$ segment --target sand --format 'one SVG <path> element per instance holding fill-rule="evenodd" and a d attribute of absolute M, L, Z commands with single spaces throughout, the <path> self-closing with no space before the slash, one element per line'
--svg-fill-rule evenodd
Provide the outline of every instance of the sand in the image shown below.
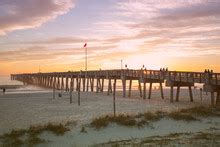
<path fill-rule="evenodd" d="M 177 122 L 167 119 L 163 119 L 157 122 L 153 125 L 154 129 L 150 128 L 145 128 L 141 129 L 135 128 L 130 128 L 114 125 L 98 131 L 91 129 L 86 133 L 80 133 L 81 126 L 89 123 L 93 118 L 107 114 L 112 114 L 113 110 L 112 95 L 107 96 L 106 92 L 102 93 L 81 92 L 81 105 L 78 107 L 77 100 L 77 93 L 73 92 L 73 103 L 69 104 L 69 93 L 65 92 L 62 92 L 62 97 L 58 97 L 58 90 L 55 99 L 52 98 L 52 92 L 48 91 L 43 92 L 25 93 L 6 93 L 6 95 L 0 95 L 0 134 L 6 133 L 14 129 L 27 129 L 32 125 L 45 124 L 49 122 L 58 123 L 64 123 L 70 121 L 77 121 L 77 126 L 60 138 L 46 133 L 42 134 L 43 137 L 53 141 L 46 146 L 58 146 L 63 144 L 66 146 L 85 146 L 98 143 L 106 142 L 112 140 L 119 140 L 143 137 L 161 134 L 169 134 L 170 132 L 199 131 L 213 127 L 219 127 L 220 118 L 211 119 L 211 124 L 209 119 L 205 119 L 200 122 L 195 122 L 188 124 L 184 122 Z M 123 113 L 136 114 L 140 112 L 163 110 L 161 111 L 173 111 L 182 108 L 205 105 L 210 105 L 210 96 L 203 94 L 203 98 L 201 101 L 199 90 L 195 88 L 193 91 L 194 99 L 193 103 L 189 101 L 188 90 L 186 89 L 182 89 L 180 95 L 180 102 L 169 103 L 169 89 L 164 90 L 165 99 L 161 99 L 159 90 L 153 90 L 151 99 L 144 100 L 139 97 L 137 91 L 133 91 L 131 98 L 122 98 L 122 92 L 118 92 L 116 95 L 116 113 Z"/>

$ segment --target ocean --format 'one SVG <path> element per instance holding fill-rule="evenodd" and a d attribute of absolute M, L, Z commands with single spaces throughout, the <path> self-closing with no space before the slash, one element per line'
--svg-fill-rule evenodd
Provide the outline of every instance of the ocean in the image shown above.
<path fill-rule="evenodd" d="M 12 80 L 11 81 L 10 76 L 0 76 L 0 85 L 21 85 L 21 87 L 16 89 L 6 89 L 6 93 L 8 94 L 17 93 L 35 93 L 44 92 L 48 92 L 52 91 L 50 89 L 46 89 L 38 86 L 30 85 L 24 85 L 23 82 L 18 81 L 14 80 Z M 0 91 L 0 95 L 2 92 L 3 91 Z"/>

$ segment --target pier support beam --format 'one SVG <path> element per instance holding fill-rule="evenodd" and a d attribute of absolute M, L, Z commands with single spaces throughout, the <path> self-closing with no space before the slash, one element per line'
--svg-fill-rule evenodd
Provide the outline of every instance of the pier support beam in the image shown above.
<path fill-rule="evenodd" d="M 112 86 L 111 79 L 109 77 L 108 88 L 107 95 L 111 95 L 109 94 L 112 93 Z"/>
<path fill-rule="evenodd" d="M 163 94 L 162 83 L 163 82 L 165 81 L 158 79 L 152 79 L 146 78 L 144 79 L 140 79 L 139 81 L 140 83 L 140 80 L 143 84 L 143 99 L 146 99 L 146 84 L 149 83 L 149 88 L 148 99 L 151 99 L 152 89 L 153 83 L 158 83 L 160 85 L 160 89 L 162 100 L 164 98 Z M 141 84 L 139 83 L 139 88 Z"/>
<path fill-rule="evenodd" d="M 142 97 L 142 88 L 140 80 L 138 80 L 138 88 L 140 93 L 140 97 Z"/>
<path fill-rule="evenodd" d="M 193 102 L 193 98 L 192 89 L 190 85 L 189 88 L 190 101 Z"/>
<path fill-rule="evenodd" d="M 146 99 L 146 82 L 144 82 L 143 85 L 143 99 Z"/>
<path fill-rule="evenodd" d="M 105 91 L 104 90 L 104 78 L 102 78 L 101 82 L 102 80 L 101 85 L 101 92 Z"/>
<path fill-rule="evenodd" d="M 61 90 L 64 90 L 64 79 L 62 75 L 61 80 Z"/>
<path fill-rule="evenodd" d="M 53 77 L 53 99 L 55 99 L 55 89 L 56 77 Z"/>
<path fill-rule="evenodd" d="M 113 105 L 114 117 L 116 116 L 116 106 L 115 102 L 116 90 L 116 79 L 114 79 L 113 88 Z"/>
<path fill-rule="evenodd" d="M 90 84 L 91 92 L 93 92 L 94 86 L 94 78 L 91 78 L 90 80 Z"/>
<path fill-rule="evenodd" d="M 73 81 L 74 83 L 73 79 L 74 80 L 71 76 L 70 89 L 70 105 L 72 102 L 72 98 L 73 86 Z"/>
<path fill-rule="evenodd" d="M 131 93 L 132 83 L 132 79 L 130 79 L 129 86 L 129 90 L 128 97 L 131 97 Z"/>
<path fill-rule="evenodd" d="M 89 78 L 86 78 L 86 90 L 88 93 L 89 89 L 89 80 L 90 82 Z M 91 84 L 90 83 L 90 85 L 91 85 Z"/>
<path fill-rule="evenodd" d="M 85 78 L 82 78 L 82 80 L 83 92 L 85 92 L 85 88 L 86 84 L 85 86 L 86 83 Z"/>
<path fill-rule="evenodd" d="M 100 90 L 100 79 L 98 77 L 96 80 L 96 92 L 97 94 Z"/>
<path fill-rule="evenodd" d="M 176 98 L 176 102 L 180 101 L 179 100 L 180 87 L 181 86 L 177 86 Z"/>
<path fill-rule="evenodd" d="M 173 92 L 173 86 L 171 86 L 170 89 L 170 102 L 173 103 L 173 97 L 174 93 Z"/>
<path fill-rule="evenodd" d="M 149 92 L 148 99 L 152 98 L 151 97 L 152 87 L 152 82 L 150 82 Z"/>
<path fill-rule="evenodd" d="M 66 90 L 66 93 L 68 91 L 69 87 L 68 88 L 69 83 L 68 85 L 69 80 L 68 82 L 68 77 L 66 77 L 66 88 L 65 86 Z"/>
<path fill-rule="evenodd" d="M 124 77 L 122 80 L 123 95 L 123 97 L 126 97 L 126 79 Z"/>
<path fill-rule="evenodd" d="M 163 89 L 162 82 L 160 82 L 160 86 L 161 96 L 163 100 L 164 98 Z"/>
<path fill-rule="evenodd" d="M 75 87 L 76 91 L 78 91 L 78 85 L 79 79 L 80 78 L 76 77 L 76 89 Z"/>
<path fill-rule="evenodd" d="M 72 77 L 72 89 L 74 92 L 75 82 L 74 81 L 75 79 L 76 78 Z"/>
<path fill-rule="evenodd" d="M 214 85 L 206 84 L 203 86 L 203 90 L 206 92 L 210 92 L 211 94 L 211 105 L 212 107 L 216 106 L 220 106 L 220 86 L 218 85 Z M 214 95 L 215 91 L 217 93 L 216 100 L 215 102 L 215 93 Z"/>
<path fill-rule="evenodd" d="M 77 82 L 78 80 L 77 85 L 78 99 L 78 105 L 80 106 L 81 99 L 80 98 L 81 84 L 81 78 L 79 76 Z"/>
<path fill-rule="evenodd" d="M 57 81 L 57 88 L 59 91 L 60 87 L 60 77 L 58 75 L 57 79 L 58 83 Z"/>
<path fill-rule="evenodd" d="M 194 86 L 194 83 L 189 82 L 173 81 L 166 81 L 166 86 L 170 87 L 170 102 L 173 102 L 174 92 L 174 87 L 177 87 L 176 98 L 177 103 L 179 100 L 180 87 L 188 87 L 189 89 L 189 91 L 190 101 L 193 102 L 193 96 L 191 87 Z"/>

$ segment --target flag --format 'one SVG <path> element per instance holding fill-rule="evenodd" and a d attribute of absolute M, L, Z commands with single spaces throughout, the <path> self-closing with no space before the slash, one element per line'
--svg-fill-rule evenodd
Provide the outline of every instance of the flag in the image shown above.
<path fill-rule="evenodd" d="M 87 47 L 87 43 L 85 43 L 84 46 L 84 48 Z"/>

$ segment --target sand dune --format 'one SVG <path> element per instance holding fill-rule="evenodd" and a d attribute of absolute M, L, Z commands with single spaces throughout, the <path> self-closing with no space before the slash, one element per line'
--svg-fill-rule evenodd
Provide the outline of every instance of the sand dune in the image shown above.
<path fill-rule="evenodd" d="M 2 134 L 8 132 L 13 129 L 17 129 L 22 128 L 26 129 L 32 125 L 44 124 L 49 122 L 58 123 L 65 123 L 69 121 L 77 121 L 78 130 L 80 129 L 81 125 L 89 123 L 92 119 L 101 115 L 112 114 L 113 111 L 112 96 L 107 96 L 106 92 L 103 93 L 81 92 L 81 104 L 82 105 L 78 106 L 77 101 L 77 93 L 73 92 L 73 102 L 71 105 L 69 102 L 69 93 L 63 92 L 63 97 L 58 97 L 58 93 L 61 91 L 57 91 L 55 99 L 52 99 L 52 92 L 48 92 L 34 93 L 9 93 L 5 95 L 0 95 L 0 133 Z M 183 89 L 180 94 L 180 102 L 170 103 L 169 98 L 169 89 L 165 89 L 164 92 L 165 96 L 164 100 L 160 98 L 160 94 L 159 90 L 153 90 L 152 95 L 152 99 L 148 99 L 144 100 L 138 96 L 138 91 L 133 91 L 131 98 L 122 98 L 122 92 L 117 92 L 116 97 L 116 112 L 119 113 L 137 114 L 139 112 L 153 111 L 152 112 L 159 110 L 166 111 L 173 111 L 182 108 L 204 105 L 210 105 L 210 96 L 203 94 L 203 99 L 201 102 L 199 91 L 198 89 L 193 90 L 194 97 L 194 101 L 193 103 L 189 101 L 188 91 L 187 89 Z M 68 133 L 67 135 L 69 139 L 73 136 L 75 136 L 77 144 L 82 144 L 87 145 L 93 143 L 99 143 L 98 140 L 103 141 L 101 136 L 101 134 L 106 133 L 104 141 L 108 141 L 112 139 L 120 139 L 116 137 L 114 137 L 116 132 L 115 132 L 118 128 L 113 126 L 113 128 L 109 128 L 111 133 L 104 131 L 105 132 L 95 133 L 101 138 L 97 139 L 96 137 L 87 142 L 80 142 L 80 135 Z M 162 134 L 168 133 L 172 130 L 178 131 L 178 127 L 179 125 L 174 122 L 169 123 L 169 120 L 164 120 L 155 125 L 161 127 L 167 124 L 169 124 L 168 128 L 163 128 Z M 132 129 L 130 130 L 123 129 L 118 133 L 122 132 L 122 136 L 121 139 L 127 138 L 130 136 L 126 133 L 132 133 Z M 203 125 L 193 124 L 187 130 L 195 128 L 197 131 L 203 128 Z M 133 136 L 140 137 L 144 132 L 143 130 Z M 86 134 L 88 135 L 83 135 L 85 140 L 89 138 L 89 134 L 92 135 L 91 133 Z M 61 142 L 56 142 L 58 146 L 64 141 L 60 141 Z M 184 124 L 183 128 L 179 128 L 180 132 L 184 130 Z M 212 125 L 205 126 L 204 124 L 204 128 L 210 127 Z M 154 135 L 160 132 L 154 131 Z M 149 131 L 149 128 L 146 129 Z M 172 125 L 170 124 L 175 123 Z"/>

